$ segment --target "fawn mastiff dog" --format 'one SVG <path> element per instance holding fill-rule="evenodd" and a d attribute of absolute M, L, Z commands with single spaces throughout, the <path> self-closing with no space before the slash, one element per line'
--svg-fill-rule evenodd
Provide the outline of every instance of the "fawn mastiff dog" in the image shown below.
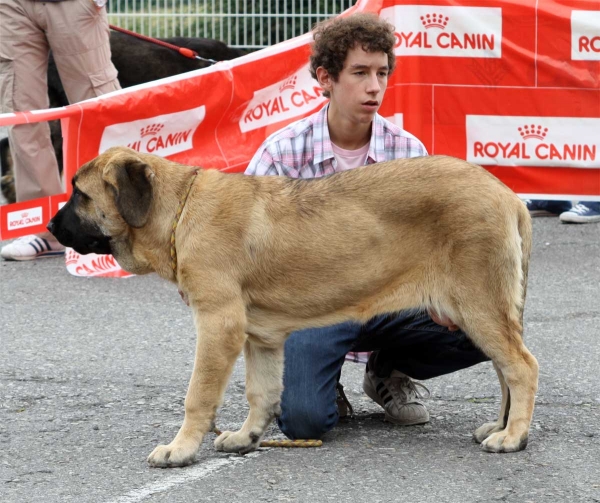
<path fill-rule="evenodd" d="M 478 428 L 473 435 L 487 452 L 518 452 L 526 446 L 538 379 L 538 363 L 523 343 L 523 313 L 532 234 L 530 217 L 523 202 L 507 187 L 481 167 L 451 157 L 435 156 L 396 160 L 312 180 L 247 176 L 191 167 L 122 147 L 113 147 L 80 168 L 73 179 L 73 194 L 47 226 L 60 242 L 82 253 L 113 254 L 122 268 L 138 275 L 153 272 L 177 284 L 189 301 L 198 335 L 194 367 L 185 402 L 185 419 L 172 443 L 156 447 L 147 460 L 155 467 L 180 466 L 192 463 L 205 434 L 211 429 L 233 367 L 243 349 L 246 363 L 246 392 L 251 410 L 240 431 L 223 433 L 214 441 L 217 450 L 246 453 L 256 448 L 268 424 L 280 411 L 284 340 L 292 331 L 350 320 L 365 322 L 376 315 L 414 308 L 431 309 L 449 316 L 492 361 L 500 381 L 502 396 L 499 418 Z"/>

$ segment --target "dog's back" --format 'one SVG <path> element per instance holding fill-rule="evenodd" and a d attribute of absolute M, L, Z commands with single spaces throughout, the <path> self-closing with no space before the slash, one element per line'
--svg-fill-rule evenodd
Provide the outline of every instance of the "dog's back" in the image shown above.
<path fill-rule="evenodd" d="M 489 298 L 490 285 L 515 308 L 522 309 L 525 279 L 531 240 L 530 220 L 525 206 L 513 192 L 482 168 L 450 157 L 433 156 L 414 159 L 393 161 L 317 179 L 293 180 L 277 177 L 262 177 L 246 182 L 254 187 L 244 234 L 239 243 L 241 272 L 250 288 L 248 296 L 259 305 L 266 304 L 291 316 L 323 317 L 324 325 L 351 316 L 363 322 L 376 314 L 417 307 L 434 307 L 461 322 L 465 291 Z"/>

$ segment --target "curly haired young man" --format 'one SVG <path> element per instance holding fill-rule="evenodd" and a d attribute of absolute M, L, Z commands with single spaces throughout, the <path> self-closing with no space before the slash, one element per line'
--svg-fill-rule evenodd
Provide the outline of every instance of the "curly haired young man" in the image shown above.
<path fill-rule="evenodd" d="M 346 323 L 329 327 L 304 330 L 290 334 L 285 346 L 284 389 L 281 402 L 282 414 L 278 419 L 279 427 L 289 438 L 319 438 L 334 427 L 344 410 L 340 397 L 339 377 L 344 360 L 367 361 L 362 389 L 385 410 L 386 420 L 399 425 L 423 424 L 429 421 L 429 415 L 412 378 L 427 379 L 468 367 L 487 359 L 450 320 L 435 314 L 410 311 L 376 317 L 366 324 Z M 249 164 L 245 174 L 286 176 L 294 178 L 313 178 L 393 159 L 428 155 L 426 149 L 417 138 L 378 115 L 390 75 L 395 67 L 393 26 L 373 14 L 357 14 L 316 25 L 310 60 L 310 73 L 319 83 L 329 101 L 321 110 L 274 133 L 261 146 Z"/>

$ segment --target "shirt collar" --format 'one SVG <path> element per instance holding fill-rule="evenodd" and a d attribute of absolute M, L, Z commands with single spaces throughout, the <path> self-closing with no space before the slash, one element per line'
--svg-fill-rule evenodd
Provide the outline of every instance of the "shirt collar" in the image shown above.
<path fill-rule="evenodd" d="M 334 155 L 328 127 L 327 116 L 329 104 L 328 104 L 315 115 L 315 119 L 313 123 L 313 149 L 314 153 L 313 164 L 320 164 L 329 159 L 333 159 Z"/>
<path fill-rule="evenodd" d="M 313 144 L 314 154 L 313 163 L 318 164 L 330 159 L 334 159 L 334 155 L 328 128 L 327 115 L 329 103 L 315 115 L 315 119 L 313 123 L 313 133 L 314 137 Z M 385 151 L 385 147 L 384 120 L 379 114 L 375 114 L 372 126 L 372 131 L 367 159 L 373 162 L 382 162 L 386 160 Z"/>
<path fill-rule="evenodd" d="M 372 126 L 372 133 L 370 143 L 369 151 L 367 155 L 367 159 L 370 159 L 374 162 L 382 162 L 386 160 L 385 149 L 385 138 L 384 119 L 379 114 L 375 114 Z"/>

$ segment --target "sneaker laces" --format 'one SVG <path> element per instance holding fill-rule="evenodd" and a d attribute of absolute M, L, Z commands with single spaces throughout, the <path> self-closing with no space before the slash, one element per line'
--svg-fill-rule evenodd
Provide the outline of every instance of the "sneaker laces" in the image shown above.
<path fill-rule="evenodd" d="M 389 377 L 384 380 L 386 387 L 389 389 L 392 396 L 396 397 L 399 395 L 405 398 L 399 401 L 403 404 L 414 403 L 421 403 L 417 400 L 431 397 L 430 390 L 424 385 L 411 379 L 407 376 L 403 376 L 401 377 Z M 421 388 L 426 394 L 425 396 L 417 387 Z"/>
<path fill-rule="evenodd" d="M 590 210 L 588 207 L 581 203 L 579 203 L 570 210 L 568 211 L 575 213 L 579 215 L 582 215 L 589 212 Z"/>

